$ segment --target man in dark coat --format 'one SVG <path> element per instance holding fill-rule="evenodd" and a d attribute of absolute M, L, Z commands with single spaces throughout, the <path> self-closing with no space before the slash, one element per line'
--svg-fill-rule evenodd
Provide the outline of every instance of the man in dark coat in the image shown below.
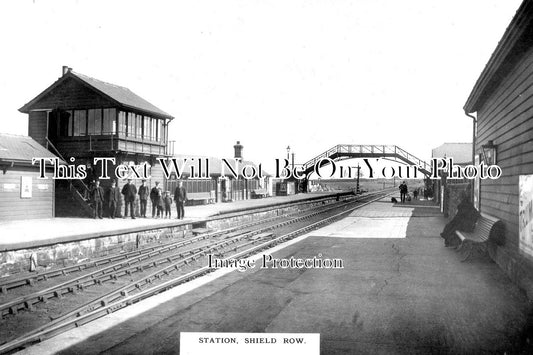
<path fill-rule="evenodd" d="M 124 195 L 125 207 L 125 211 L 124 218 L 126 218 L 128 214 L 128 206 L 130 206 L 131 212 L 131 218 L 135 220 L 135 211 L 134 206 L 135 198 L 137 193 L 137 189 L 135 185 L 133 184 L 131 179 L 128 179 L 128 183 L 124 185 L 122 189 L 122 194 Z"/>
<path fill-rule="evenodd" d="M 178 183 L 178 187 L 176 187 L 174 194 L 174 200 L 176 204 L 177 212 L 177 219 L 183 219 L 184 217 L 184 203 L 186 202 L 187 198 L 187 194 L 182 182 L 181 181 Z"/>
<path fill-rule="evenodd" d="M 165 213 L 165 217 L 163 218 L 171 218 L 171 209 L 172 199 L 170 195 L 170 191 L 166 191 L 165 195 L 163 198 L 164 207 Z"/>
<path fill-rule="evenodd" d="M 150 195 L 150 197 L 152 205 L 152 218 L 156 218 L 156 211 L 160 211 L 158 209 L 160 202 L 161 195 L 159 187 L 159 182 L 157 181 L 156 180 L 155 185 L 151 190 Z"/>
<path fill-rule="evenodd" d="M 467 232 L 471 232 L 474 230 L 476 223 L 480 216 L 479 212 L 470 201 L 469 196 L 467 192 L 462 192 L 461 201 L 457 207 L 457 212 L 453 219 L 448 222 L 444 228 L 443 233 L 442 231 L 441 236 L 445 241 L 445 247 L 453 247 L 459 245 L 460 240 L 456 234 L 456 230 Z"/>
<path fill-rule="evenodd" d="M 406 184 L 404 180 L 399 186 L 401 201 L 403 203 L 405 203 L 406 196 L 408 192 L 407 184 Z"/>
<path fill-rule="evenodd" d="M 148 200 L 149 191 L 148 186 L 145 185 L 146 180 L 142 180 L 142 183 L 138 190 L 138 192 L 140 203 L 140 216 L 146 218 L 147 198 Z"/>
<path fill-rule="evenodd" d="M 99 218 L 103 218 L 102 216 L 102 212 L 103 204 L 105 196 L 104 195 L 104 191 L 102 187 L 100 187 L 100 181 L 96 180 L 95 184 L 91 190 L 90 193 L 90 198 L 91 200 L 94 204 L 94 219 Z"/>
<path fill-rule="evenodd" d="M 120 191 L 118 187 L 116 187 L 116 182 L 112 180 L 112 184 L 108 191 L 108 195 L 107 197 L 109 213 L 110 218 L 115 219 L 117 207 L 120 201 Z"/>

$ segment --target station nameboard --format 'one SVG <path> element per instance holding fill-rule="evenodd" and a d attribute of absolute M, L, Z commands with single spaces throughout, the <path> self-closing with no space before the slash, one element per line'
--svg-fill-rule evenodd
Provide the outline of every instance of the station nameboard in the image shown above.
<path fill-rule="evenodd" d="M 526 254 L 533 257 L 533 175 L 521 175 L 519 178 L 519 246 L 521 251 Z"/>

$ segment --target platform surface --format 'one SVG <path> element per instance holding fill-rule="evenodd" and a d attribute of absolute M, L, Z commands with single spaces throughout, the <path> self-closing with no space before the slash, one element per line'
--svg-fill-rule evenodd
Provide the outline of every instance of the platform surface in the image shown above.
<path fill-rule="evenodd" d="M 324 258 L 341 258 L 344 263 L 344 269 L 250 269 L 244 272 L 221 270 L 152 298 L 27 349 L 24 354 L 64 353 L 89 354 L 99 353 L 118 354 L 178 353 L 180 332 L 201 332 L 320 333 L 322 354 L 348 354 L 515 353 L 523 350 L 528 308 L 527 298 L 489 258 L 479 256 L 462 263 L 457 251 L 444 247 L 439 234 L 446 221 L 435 209 L 393 205 L 384 201 L 357 210 L 345 219 L 292 241 L 290 245 L 277 247 L 274 257 L 310 257 L 320 255 Z"/>
<path fill-rule="evenodd" d="M 175 218 L 167 219 L 138 218 L 134 220 L 130 218 L 101 219 L 83 218 L 61 218 L 0 221 L 0 251 L 29 248 L 58 243 L 62 243 L 116 234 L 132 232 L 146 228 L 158 228 L 189 223 L 218 215 L 298 201 L 302 201 L 312 198 L 322 197 L 337 194 L 334 192 L 319 192 L 315 193 L 303 194 L 237 201 L 229 203 L 222 203 L 185 207 L 185 219 L 177 221 L 175 206 L 173 205 L 172 213 Z"/>

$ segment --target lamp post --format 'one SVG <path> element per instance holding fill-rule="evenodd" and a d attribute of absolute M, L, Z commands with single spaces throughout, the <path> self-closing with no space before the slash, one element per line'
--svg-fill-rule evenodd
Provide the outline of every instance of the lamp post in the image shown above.
<path fill-rule="evenodd" d="M 287 179 L 284 183 L 286 194 L 287 196 L 289 193 L 289 182 L 290 182 L 292 177 L 289 172 L 289 176 L 288 174 Z M 287 153 L 287 165 L 290 164 L 290 149 L 291 151 L 289 144 L 286 149 Z"/>
<path fill-rule="evenodd" d="M 295 159 L 295 154 L 293 151 L 291 154 L 292 158 L 291 167 L 292 167 L 292 171 L 294 171 Z"/>

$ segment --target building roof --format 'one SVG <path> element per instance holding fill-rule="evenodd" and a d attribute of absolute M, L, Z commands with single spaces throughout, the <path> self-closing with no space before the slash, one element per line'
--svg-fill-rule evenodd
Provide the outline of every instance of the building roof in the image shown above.
<path fill-rule="evenodd" d="M 463 108 L 468 113 L 476 112 L 481 108 L 486 100 L 493 92 L 514 67 L 527 50 L 533 46 L 533 0 L 524 0 L 502 37 L 488 62 L 479 77 Z"/>
<path fill-rule="evenodd" d="M 123 107 L 140 110 L 149 113 L 164 117 L 170 119 L 174 117 L 137 95 L 127 88 L 98 80 L 94 78 L 70 70 L 62 76 L 53 84 L 32 100 L 18 110 L 27 114 L 32 108 L 33 104 L 37 102 L 52 90 L 64 82 L 69 79 L 73 79 L 92 89 Z"/>
<path fill-rule="evenodd" d="M 176 158 L 179 167 L 181 167 L 181 164 L 186 157 L 187 159 L 183 168 L 182 175 L 188 177 L 190 173 L 190 167 L 193 166 L 196 175 L 198 172 L 198 158 L 209 159 L 209 169 L 210 175 L 216 177 L 221 176 L 223 167 L 225 176 L 229 177 L 233 177 L 232 173 L 230 170 L 222 160 L 222 158 L 204 156 L 186 155 L 182 154 L 180 155 L 175 155 L 171 158 Z M 255 167 L 257 172 L 258 165 L 250 161 L 244 160 L 239 163 L 238 168 L 240 171 L 246 165 Z M 226 158 L 226 160 L 235 171 L 237 169 L 234 158 Z M 263 176 L 271 176 L 263 170 L 262 173 Z M 202 169 L 204 169 L 205 165 L 204 160 L 202 160 Z M 203 175 L 206 171 L 202 171 Z M 238 172 L 241 177 L 242 175 Z"/>
<path fill-rule="evenodd" d="M 56 156 L 29 136 L 14 135 L 2 133 L 0 133 L 0 162 L 31 164 L 33 158 L 56 158 Z M 65 163 L 61 160 L 62 163 Z"/>
<path fill-rule="evenodd" d="M 472 164 L 472 143 L 445 143 L 440 146 L 432 149 L 432 158 L 453 158 L 455 164 Z"/>

